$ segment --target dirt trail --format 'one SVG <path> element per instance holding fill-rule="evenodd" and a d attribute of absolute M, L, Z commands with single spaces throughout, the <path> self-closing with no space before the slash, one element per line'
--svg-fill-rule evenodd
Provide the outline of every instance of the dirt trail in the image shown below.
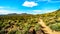
<path fill-rule="evenodd" d="M 38 23 L 43 27 L 45 28 L 41 28 L 45 33 L 52 34 L 60 34 L 60 32 L 53 31 L 47 26 L 46 25 L 41 18 L 40 20 L 39 18 L 39 22 Z"/>

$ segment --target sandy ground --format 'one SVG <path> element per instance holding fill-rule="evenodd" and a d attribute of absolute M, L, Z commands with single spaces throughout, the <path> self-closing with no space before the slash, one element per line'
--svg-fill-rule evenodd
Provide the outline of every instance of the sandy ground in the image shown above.
<path fill-rule="evenodd" d="M 44 30 L 45 33 L 52 34 L 60 34 L 60 32 L 53 31 L 47 26 L 46 25 L 41 18 L 40 20 L 39 18 L 39 22 L 38 22 L 41 26 L 45 27 L 41 29 Z"/>

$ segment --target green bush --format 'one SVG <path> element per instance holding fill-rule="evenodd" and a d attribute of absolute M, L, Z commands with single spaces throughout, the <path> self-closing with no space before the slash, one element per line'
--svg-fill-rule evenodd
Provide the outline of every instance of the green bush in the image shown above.
<path fill-rule="evenodd" d="M 60 31 L 60 23 L 57 23 L 50 25 L 50 28 L 53 30 Z"/>

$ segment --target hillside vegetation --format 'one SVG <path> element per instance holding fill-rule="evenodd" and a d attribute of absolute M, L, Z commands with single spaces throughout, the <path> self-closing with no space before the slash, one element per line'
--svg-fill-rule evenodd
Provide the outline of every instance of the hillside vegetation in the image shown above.
<path fill-rule="evenodd" d="M 23 13 L 24 14 L 14 14 L 16 13 L 12 14 L 2 15 L 0 15 L 0 34 L 28 34 L 30 29 L 34 29 L 36 31 L 40 30 L 41 27 L 42 26 L 38 24 L 39 18 L 41 18 L 46 24 L 48 26 L 53 30 L 51 31 L 60 31 L 60 9 L 58 10 L 55 11 L 55 12 L 43 14 L 39 14 L 35 15 Z"/>

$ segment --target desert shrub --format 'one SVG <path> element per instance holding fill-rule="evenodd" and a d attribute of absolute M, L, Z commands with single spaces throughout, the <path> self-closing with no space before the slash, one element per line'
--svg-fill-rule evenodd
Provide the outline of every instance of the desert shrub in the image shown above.
<path fill-rule="evenodd" d="M 51 24 L 50 27 L 52 30 L 60 31 L 60 23 L 54 23 L 56 24 Z"/>

